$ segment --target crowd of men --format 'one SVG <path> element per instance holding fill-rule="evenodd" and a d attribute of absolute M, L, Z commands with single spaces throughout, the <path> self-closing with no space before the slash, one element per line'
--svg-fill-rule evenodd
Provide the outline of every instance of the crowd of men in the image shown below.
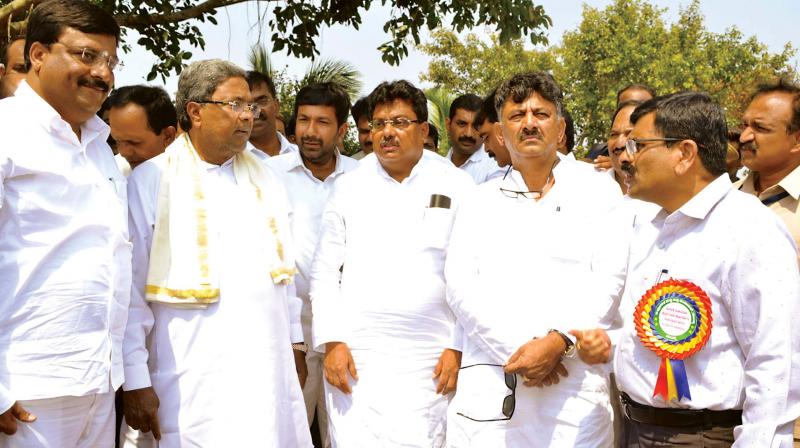
<path fill-rule="evenodd" d="M 451 103 L 446 128 L 451 147 L 445 158 L 437 154 L 438 132 L 429 121 L 425 93 L 407 81 L 384 82 L 355 103 L 337 83 L 310 83 L 296 94 L 293 118 L 283 122 L 273 80 L 220 59 L 194 62 L 181 73 L 174 103 L 161 87 L 114 85 L 121 28 L 105 10 L 84 0 L 47 0 L 31 11 L 26 33 L 0 46 L 0 364 L 0 447 L 313 447 L 792 447 L 794 423 L 800 415 L 800 296 L 800 88 L 783 79 L 755 90 L 737 132 L 729 132 L 722 107 L 707 93 L 687 91 L 658 96 L 648 86 L 632 85 L 620 90 L 607 141 L 592 148 L 589 162 L 574 159 L 575 130 L 555 78 L 544 72 L 514 74 L 485 97 L 465 94 Z M 361 150 L 351 158 L 340 152 L 352 115 Z"/>

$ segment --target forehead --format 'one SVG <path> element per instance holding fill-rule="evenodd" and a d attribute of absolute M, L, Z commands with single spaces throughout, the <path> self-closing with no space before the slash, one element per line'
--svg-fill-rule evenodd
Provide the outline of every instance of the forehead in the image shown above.
<path fill-rule="evenodd" d="M 617 114 L 614 119 L 612 126 L 612 128 L 624 127 L 631 126 L 630 119 L 632 114 L 635 109 L 635 106 L 628 106 L 621 109 Z"/>
<path fill-rule="evenodd" d="M 251 91 L 254 98 L 266 96 L 272 96 L 266 83 L 264 82 L 259 82 L 252 86 Z"/>
<path fill-rule="evenodd" d="M 546 99 L 537 92 L 535 92 L 519 103 L 514 101 L 513 96 L 506 99 L 503 105 L 503 111 L 507 111 L 523 109 L 530 109 L 534 110 L 543 109 L 553 111 L 557 110 L 554 103 Z"/>
<path fill-rule="evenodd" d="M 57 41 L 70 46 L 79 47 L 86 47 L 101 51 L 106 51 L 110 54 L 116 54 L 117 40 L 115 36 L 111 35 L 85 33 L 71 27 L 64 27 Z"/>
<path fill-rule="evenodd" d="M 300 116 L 317 117 L 321 117 L 335 119 L 336 114 L 336 110 L 333 106 L 323 105 L 299 105 L 298 108 L 297 115 Z"/>
<path fill-rule="evenodd" d="M 212 95 L 212 99 L 217 100 L 248 100 L 252 99 L 249 87 L 244 77 L 230 77 L 218 85 L 213 94 Z"/>
<path fill-rule="evenodd" d="M 635 124 L 631 132 L 630 137 L 632 139 L 638 138 L 653 137 L 659 136 L 655 128 L 655 111 L 647 114 L 639 118 L 639 119 Z"/>
<path fill-rule="evenodd" d="M 757 96 L 748 106 L 744 114 L 744 118 L 755 119 L 783 120 L 788 122 L 792 116 L 792 109 L 793 95 L 783 92 L 771 92 Z"/>
<path fill-rule="evenodd" d="M 651 99 L 652 95 L 647 91 L 643 89 L 639 88 L 631 88 L 624 91 L 620 94 L 618 102 L 620 103 L 631 100 L 641 101 L 645 101 Z"/>
<path fill-rule="evenodd" d="M 11 61 L 20 61 L 24 59 L 24 53 L 25 39 L 18 39 L 11 42 L 6 48 L 6 58 L 9 62 L 9 66 L 15 63 Z"/>
<path fill-rule="evenodd" d="M 471 122 L 474 118 L 478 111 L 472 111 L 462 108 L 460 108 L 455 110 L 453 117 L 453 120 L 462 120 Z"/>
<path fill-rule="evenodd" d="M 150 131 L 145 110 L 142 106 L 134 103 L 129 103 L 123 106 L 109 109 L 109 124 L 113 133 L 118 133 L 122 132 L 127 133 Z"/>
<path fill-rule="evenodd" d="M 373 118 L 380 118 L 403 117 L 410 119 L 415 119 L 417 118 L 410 101 L 402 99 L 396 99 L 391 102 L 381 103 L 374 106 L 372 114 Z"/>

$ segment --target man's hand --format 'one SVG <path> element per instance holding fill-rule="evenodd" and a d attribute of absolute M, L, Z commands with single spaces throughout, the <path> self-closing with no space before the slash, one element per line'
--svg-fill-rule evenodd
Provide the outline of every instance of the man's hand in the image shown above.
<path fill-rule="evenodd" d="M 436 392 L 443 395 L 448 394 L 456 389 L 458 375 L 461 363 L 462 352 L 450 349 L 444 349 L 434 369 L 433 378 L 438 378 Z"/>
<path fill-rule="evenodd" d="M 550 384 L 554 384 L 553 377 L 548 377 L 560 362 L 562 354 L 566 348 L 566 344 L 557 333 L 550 333 L 546 337 L 531 340 L 518 349 L 509 359 L 504 369 L 508 373 L 522 374 L 526 386 L 544 385 L 546 380 L 550 379 Z M 566 377 L 566 368 L 562 370 Z"/>
<path fill-rule="evenodd" d="M 126 422 L 131 428 L 139 430 L 143 432 L 151 432 L 156 440 L 160 440 L 161 436 L 160 427 L 158 419 L 158 410 L 160 402 L 152 386 L 147 388 L 137 389 L 129 391 L 123 391 L 123 410 Z"/>
<path fill-rule="evenodd" d="M 524 385 L 529 387 L 533 386 L 541 388 L 557 384 L 560 382 L 560 377 L 568 377 L 568 372 L 562 362 L 558 362 L 554 368 L 545 378 L 538 382 L 536 382 L 529 380 L 525 380 L 523 383 Z"/>
<path fill-rule="evenodd" d="M 356 367 L 350 351 L 346 344 L 342 342 L 330 342 L 326 344 L 326 352 L 324 356 L 323 363 L 324 372 L 326 380 L 345 394 L 351 394 L 351 389 L 347 376 L 349 375 L 356 381 L 358 381 Z"/>
<path fill-rule="evenodd" d="M 609 156 L 603 156 L 601 155 L 594 159 L 593 163 L 595 170 L 607 170 L 613 168 L 611 160 Z"/>
<path fill-rule="evenodd" d="M 609 361 L 611 354 L 611 342 L 609 337 L 605 331 L 601 329 L 595 329 L 591 330 L 571 330 L 569 333 L 576 337 L 577 342 L 576 347 L 578 355 L 586 364 L 594 364 L 605 363 Z"/>
<path fill-rule="evenodd" d="M 301 389 L 303 388 L 307 379 L 308 375 L 306 360 L 306 353 L 300 350 L 293 350 L 294 358 L 295 365 Z"/>
<path fill-rule="evenodd" d="M 9 409 L 0 415 L 0 432 L 1 432 L 7 435 L 11 435 L 15 434 L 18 428 L 18 421 L 29 423 L 36 421 L 36 416 L 28 412 L 16 401 Z"/>

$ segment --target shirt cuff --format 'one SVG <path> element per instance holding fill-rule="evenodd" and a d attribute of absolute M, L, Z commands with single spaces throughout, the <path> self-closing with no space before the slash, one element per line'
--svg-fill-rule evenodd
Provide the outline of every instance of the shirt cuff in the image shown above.
<path fill-rule="evenodd" d="M 16 400 L 15 401 L 8 389 L 4 385 L 0 384 L 0 413 L 3 413 L 7 411 L 12 407 Z"/>
<path fill-rule="evenodd" d="M 450 343 L 447 348 L 461 352 L 463 351 L 463 346 L 464 332 L 463 328 L 460 324 L 456 322 L 453 329 L 452 333 L 452 337 Z"/>
<path fill-rule="evenodd" d="M 148 366 L 145 364 L 141 365 L 135 365 L 125 366 L 125 380 L 122 386 L 123 391 L 128 391 L 146 388 L 152 386 Z"/>
<path fill-rule="evenodd" d="M 310 341 L 305 341 L 301 322 L 293 322 L 290 326 L 290 337 L 292 343 L 307 343 Z"/>

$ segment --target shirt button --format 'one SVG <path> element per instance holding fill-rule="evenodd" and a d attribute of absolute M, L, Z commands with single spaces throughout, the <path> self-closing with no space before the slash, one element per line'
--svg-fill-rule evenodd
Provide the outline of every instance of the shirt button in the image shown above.
<path fill-rule="evenodd" d="M 658 243 L 657 247 L 662 250 L 664 250 L 666 246 L 665 243 L 661 242 L 659 243 Z"/>

